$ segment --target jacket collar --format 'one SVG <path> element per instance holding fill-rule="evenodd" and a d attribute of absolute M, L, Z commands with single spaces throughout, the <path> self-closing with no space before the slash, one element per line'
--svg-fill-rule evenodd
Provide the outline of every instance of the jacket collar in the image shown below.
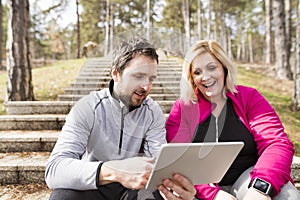
<path fill-rule="evenodd" d="M 118 98 L 114 95 L 114 81 L 112 78 L 109 83 L 109 90 L 110 94 L 113 104 L 117 104 L 117 106 L 123 110 L 127 111 L 124 113 L 130 112 L 140 107 L 141 107 L 141 105 L 139 106 L 129 106 L 129 108 Z"/>

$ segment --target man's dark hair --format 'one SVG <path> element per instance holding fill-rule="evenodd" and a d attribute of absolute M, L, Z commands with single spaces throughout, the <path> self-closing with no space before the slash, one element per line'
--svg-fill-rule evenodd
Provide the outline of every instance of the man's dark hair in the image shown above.
<path fill-rule="evenodd" d="M 139 38 L 135 37 L 126 42 L 121 42 L 119 46 L 114 50 L 113 57 L 112 66 L 115 66 L 116 69 L 121 75 L 124 70 L 129 61 L 132 60 L 137 54 L 142 55 L 149 57 L 158 62 L 158 56 L 156 52 L 156 50 L 152 44 L 145 39 L 143 38 Z"/>

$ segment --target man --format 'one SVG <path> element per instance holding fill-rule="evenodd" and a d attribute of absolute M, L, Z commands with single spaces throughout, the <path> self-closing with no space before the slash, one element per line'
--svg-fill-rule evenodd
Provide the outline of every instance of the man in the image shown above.
<path fill-rule="evenodd" d="M 162 144 L 166 143 L 165 136 L 165 118 L 158 104 L 148 97 L 154 80 L 157 76 L 158 56 L 153 46 L 146 39 L 136 38 L 126 42 L 121 43 L 114 53 L 111 72 L 112 78 L 108 87 L 100 91 L 95 91 L 80 99 L 74 106 L 68 115 L 64 126 L 47 164 L 45 178 L 47 185 L 54 190 L 49 199 L 114 199 L 162 199 L 161 193 L 165 199 L 172 198 L 177 198 L 176 194 L 181 194 L 180 198 L 187 199 L 195 195 L 195 189 L 185 178 L 177 174 L 171 179 L 166 179 L 159 188 L 161 192 L 155 191 L 148 191 L 143 189 L 146 184 L 152 169 L 154 159 L 157 155 Z M 175 184 L 176 180 L 186 186 Z"/>

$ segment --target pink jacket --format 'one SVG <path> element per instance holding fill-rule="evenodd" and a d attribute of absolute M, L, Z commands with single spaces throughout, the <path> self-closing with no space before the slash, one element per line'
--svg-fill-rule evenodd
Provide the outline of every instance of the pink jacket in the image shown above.
<path fill-rule="evenodd" d="M 253 135 L 258 149 L 259 158 L 251 174 L 251 181 L 256 177 L 259 177 L 271 183 L 275 191 L 275 196 L 279 193 L 282 186 L 289 181 L 293 182 L 290 176 L 292 160 L 294 152 L 294 147 L 284 131 L 284 128 L 277 114 L 264 97 L 255 89 L 243 86 L 237 86 L 237 94 L 228 93 L 226 94 L 228 98 L 232 99 L 233 106 L 236 113 L 244 124 Z M 197 124 L 204 122 L 210 114 L 214 106 L 201 95 L 197 91 L 198 102 L 194 104 L 191 103 L 187 105 L 180 99 L 175 102 L 166 123 L 167 137 L 167 142 L 191 142 Z M 214 187 L 208 185 L 196 185 L 197 193 L 196 197 L 200 199 L 213 199 L 220 189 L 218 186 Z"/>

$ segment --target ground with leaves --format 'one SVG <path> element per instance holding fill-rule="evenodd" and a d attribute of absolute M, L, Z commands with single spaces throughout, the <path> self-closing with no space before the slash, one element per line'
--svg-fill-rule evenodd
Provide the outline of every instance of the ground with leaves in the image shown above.
<path fill-rule="evenodd" d="M 51 191 L 45 184 L 31 184 L 23 185 L 20 184 L 16 185 L 6 185 L 0 186 L 0 200 L 48 200 L 50 195 Z"/>

